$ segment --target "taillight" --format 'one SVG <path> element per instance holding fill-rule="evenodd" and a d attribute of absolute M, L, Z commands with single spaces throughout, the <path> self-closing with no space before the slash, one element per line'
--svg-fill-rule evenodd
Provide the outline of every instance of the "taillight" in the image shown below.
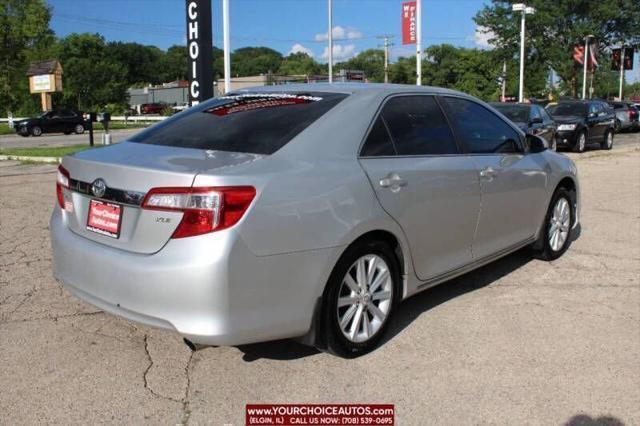
<path fill-rule="evenodd" d="M 59 165 L 57 173 L 56 189 L 56 193 L 59 206 L 63 209 L 65 209 L 65 203 L 63 189 L 69 189 L 69 183 L 70 175 L 68 171 L 61 165 Z"/>
<path fill-rule="evenodd" d="M 154 188 L 148 192 L 142 204 L 142 209 L 168 211 L 179 211 L 184 213 L 181 221 L 171 238 L 181 238 L 199 235 L 228 228 L 236 224 L 242 217 L 255 197 L 256 191 L 252 186 L 235 186 L 233 187 L 205 187 L 183 188 Z"/>

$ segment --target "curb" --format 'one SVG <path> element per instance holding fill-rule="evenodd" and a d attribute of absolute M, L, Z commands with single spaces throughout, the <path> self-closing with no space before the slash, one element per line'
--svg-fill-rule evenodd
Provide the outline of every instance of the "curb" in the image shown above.
<path fill-rule="evenodd" d="M 56 164 L 61 162 L 61 157 L 55 157 L 27 156 L 5 155 L 0 155 L 0 161 L 8 160 L 21 161 L 37 162 L 46 163 L 56 163 Z"/>

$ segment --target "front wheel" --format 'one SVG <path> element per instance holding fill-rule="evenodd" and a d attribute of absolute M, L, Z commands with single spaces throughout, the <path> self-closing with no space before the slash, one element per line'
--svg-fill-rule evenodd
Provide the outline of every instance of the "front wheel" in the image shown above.
<path fill-rule="evenodd" d="M 568 248 L 571 243 L 572 232 L 575 219 L 575 194 L 563 187 L 557 189 L 551 201 L 542 229 L 538 238 L 533 247 L 534 251 L 534 256 L 543 260 L 554 260 L 560 257 Z"/>
<path fill-rule="evenodd" d="M 337 263 L 329 279 L 323 302 L 323 321 L 328 349 L 335 354 L 342 356 L 357 356 L 374 349 L 386 330 L 399 295 L 397 290 L 400 282 L 399 266 L 393 251 L 386 243 L 379 241 L 363 241 L 348 248 Z"/>
<path fill-rule="evenodd" d="M 31 128 L 30 132 L 32 136 L 37 137 L 42 135 L 42 130 L 39 126 L 35 126 Z"/>
<path fill-rule="evenodd" d="M 607 150 L 611 150 L 613 146 L 614 133 L 612 130 L 608 130 L 605 134 L 604 139 L 601 143 L 601 148 Z"/>
<path fill-rule="evenodd" d="M 574 146 L 574 151 L 580 153 L 584 152 L 586 147 L 586 140 L 587 136 L 585 131 L 581 131 L 578 136 L 576 140 L 576 142 Z"/>

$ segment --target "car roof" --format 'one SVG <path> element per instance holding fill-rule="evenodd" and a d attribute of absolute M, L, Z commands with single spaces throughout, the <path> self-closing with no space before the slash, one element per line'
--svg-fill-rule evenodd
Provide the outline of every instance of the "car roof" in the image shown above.
<path fill-rule="evenodd" d="M 232 93 L 257 93 L 292 92 L 319 92 L 332 93 L 353 94 L 361 92 L 375 92 L 388 94 L 413 92 L 418 93 L 443 94 L 447 94 L 469 96 L 461 92 L 437 87 L 396 84 L 370 83 L 310 83 L 308 84 L 290 84 L 266 86 L 255 86 L 232 91 Z"/>

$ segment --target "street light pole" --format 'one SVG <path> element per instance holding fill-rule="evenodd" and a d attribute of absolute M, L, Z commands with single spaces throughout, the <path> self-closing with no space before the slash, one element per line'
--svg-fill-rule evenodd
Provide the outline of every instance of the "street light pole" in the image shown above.
<path fill-rule="evenodd" d="M 526 15 L 535 13 L 535 8 L 526 6 L 524 3 L 520 3 L 512 5 L 512 11 L 521 11 L 521 22 L 520 45 L 520 59 L 519 82 L 519 102 L 522 103 L 524 99 L 524 71 L 525 49 L 525 37 Z"/>
<path fill-rule="evenodd" d="M 231 90 L 230 67 L 230 40 L 229 17 L 229 0 L 223 0 L 223 42 L 224 70 L 224 85 L 225 93 L 229 93 Z"/>
<path fill-rule="evenodd" d="M 332 0 L 328 0 L 328 49 L 328 82 L 331 83 L 333 82 L 333 45 L 332 26 L 333 28 L 332 21 Z"/>
<path fill-rule="evenodd" d="M 416 85 L 422 85 L 422 66 L 421 62 L 422 52 L 422 11 L 421 0 L 417 0 L 416 3 L 416 68 L 416 76 L 417 74 Z"/>
<path fill-rule="evenodd" d="M 589 46 L 590 40 L 594 35 L 588 35 L 585 39 L 584 55 L 583 60 L 583 88 L 582 99 L 584 100 L 586 99 L 587 77 L 587 73 L 589 57 Z"/>

